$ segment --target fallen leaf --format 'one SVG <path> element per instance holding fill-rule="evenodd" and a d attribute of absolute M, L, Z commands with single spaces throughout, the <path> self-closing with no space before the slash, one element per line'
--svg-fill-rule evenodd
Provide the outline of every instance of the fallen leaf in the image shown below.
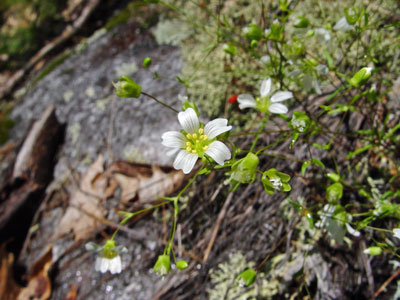
<path fill-rule="evenodd" d="M 3 300 L 15 300 L 19 292 L 20 288 L 13 280 L 13 272 L 12 272 L 14 257 L 12 253 L 7 253 L 4 246 L 0 246 L 0 298 Z"/>
<path fill-rule="evenodd" d="M 33 271 L 32 277 L 29 279 L 27 287 L 23 288 L 16 299 L 18 300 L 35 299 L 46 300 L 50 298 L 51 294 L 51 282 L 49 277 L 48 272 L 52 265 L 52 252 L 50 248 L 44 256 L 39 259 L 35 264 Z"/>
<path fill-rule="evenodd" d="M 68 234 L 71 230 L 74 234 L 75 240 L 86 239 L 99 227 L 106 212 L 100 202 L 105 196 L 108 180 L 104 174 L 103 162 L 103 158 L 100 154 L 95 163 L 91 165 L 81 181 L 80 188 L 71 196 L 70 204 L 62 218 L 56 230 L 56 235 Z"/>
<path fill-rule="evenodd" d="M 72 284 L 70 288 L 70 290 L 64 299 L 65 300 L 76 300 L 77 296 L 77 288 L 75 284 Z"/>
<path fill-rule="evenodd" d="M 156 166 L 123 162 L 116 162 L 111 166 L 109 171 L 122 190 L 121 197 L 121 202 L 126 203 L 136 198 L 141 204 L 151 202 L 155 200 L 160 196 L 163 197 L 171 194 L 181 185 L 185 175 L 181 172 L 170 168 L 163 168 Z"/>

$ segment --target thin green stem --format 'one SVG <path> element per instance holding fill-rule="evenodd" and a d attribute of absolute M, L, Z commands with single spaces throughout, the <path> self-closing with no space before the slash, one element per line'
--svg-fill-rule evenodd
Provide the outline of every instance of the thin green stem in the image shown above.
<path fill-rule="evenodd" d="M 156 208 L 166 204 L 172 201 L 173 200 L 168 200 L 163 202 L 152 206 L 147 208 L 136 211 L 137 212 L 130 213 L 121 221 L 118 227 L 114 232 L 111 238 L 111 240 L 114 240 L 115 237 L 117 233 L 118 233 L 122 226 L 128 222 L 128 220 L 135 216 L 139 214 Z"/>
<path fill-rule="evenodd" d="M 175 113 L 179 113 L 180 112 L 169 105 L 153 96 L 144 92 L 142 92 L 140 93 L 152 99 L 158 103 L 171 110 L 175 112 Z"/>
<path fill-rule="evenodd" d="M 178 214 L 179 214 L 179 210 L 178 201 L 181 196 L 186 190 L 194 181 L 200 173 L 205 168 L 206 168 L 208 164 L 205 164 L 190 180 L 185 186 L 178 194 L 177 196 L 173 198 L 174 206 L 174 214 L 172 226 L 171 231 L 168 238 L 167 244 L 164 250 L 164 255 L 165 253 L 169 255 L 171 251 L 174 238 L 176 230 Z"/>
<path fill-rule="evenodd" d="M 267 113 L 263 121 L 255 138 L 249 151 L 250 152 L 252 152 L 254 148 L 255 147 L 260 135 L 262 132 L 268 120 L 269 116 L 269 114 Z"/>

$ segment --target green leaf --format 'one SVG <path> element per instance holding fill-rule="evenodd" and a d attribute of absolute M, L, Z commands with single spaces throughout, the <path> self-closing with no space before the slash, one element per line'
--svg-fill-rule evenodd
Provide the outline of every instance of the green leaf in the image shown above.
<path fill-rule="evenodd" d="M 258 273 L 254 270 L 252 269 L 248 269 L 239 274 L 237 278 L 240 284 L 243 286 L 247 287 L 251 285 L 255 282 L 257 274 Z"/>
<path fill-rule="evenodd" d="M 339 182 L 340 180 L 340 175 L 336 173 L 327 173 L 326 176 L 328 178 L 335 182 Z"/>
<path fill-rule="evenodd" d="M 311 161 L 307 160 L 308 161 L 304 161 L 301 168 L 301 173 L 303 177 L 304 177 L 306 170 L 307 169 L 310 164 L 311 166 Z"/>
<path fill-rule="evenodd" d="M 327 143 L 329 144 L 324 145 L 316 143 L 313 143 L 312 145 L 317 148 L 325 150 L 329 150 L 331 147 L 331 142 Z"/>
<path fill-rule="evenodd" d="M 346 158 L 348 159 L 352 159 L 355 156 L 365 151 L 366 151 L 374 146 L 373 144 L 369 144 L 356 150 L 347 154 Z"/>
<path fill-rule="evenodd" d="M 325 165 L 318 159 L 312 159 L 311 161 L 312 163 L 317 165 L 321 167 L 321 168 L 325 168 Z"/>

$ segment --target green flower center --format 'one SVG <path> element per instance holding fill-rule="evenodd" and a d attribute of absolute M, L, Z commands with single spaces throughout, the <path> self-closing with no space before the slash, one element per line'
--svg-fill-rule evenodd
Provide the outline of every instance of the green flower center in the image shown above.
<path fill-rule="evenodd" d="M 185 150 L 190 153 L 198 155 L 199 157 L 203 157 L 205 152 L 207 151 L 212 140 L 209 139 L 207 135 L 204 134 L 204 130 L 203 128 L 199 128 L 197 133 L 191 133 L 185 134 L 186 141 L 185 146 Z"/>
<path fill-rule="evenodd" d="M 108 259 L 112 259 L 118 255 L 118 253 L 115 249 L 115 241 L 111 240 L 108 240 L 104 246 L 103 249 L 103 257 L 107 258 Z"/>
<path fill-rule="evenodd" d="M 259 111 L 264 113 L 268 112 L 268 109 L 271 104 L 268 97 L 257 97 L 256 100 L 256 107 Z"/>

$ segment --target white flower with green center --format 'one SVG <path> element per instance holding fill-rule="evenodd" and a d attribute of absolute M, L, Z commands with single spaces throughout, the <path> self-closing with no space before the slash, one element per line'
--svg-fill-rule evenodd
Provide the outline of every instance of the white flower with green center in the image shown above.
<path fill-rule="evenodd" d="M 224 165 L 224 161 L 230 159 L 231 155 L 230 151 L 226 145 L 216 139 L 217 136 L 232 129 L 232 126 L 227 126 L 228 120 L 223 118 L 219 118 L 209 122 L 203 127 L 203 125 L 199 120 L 196 113 L 192 108 L 189 108 L 178 114 L 178 120 L 183 129 L 180 131 L 171 131 L 165 132 L 162 136 L 162 145 L 179 150 L 178 154 L 173 164 L 174 168 L 178 170 L 182 169 L 185 174 L 190 173 L 194 166 L 198 158 L 202 158 L 206 155 L 210 157 L 220 165 Z"/>
<path fill-rule="evenodd" d="M 115 241 L 113 240 L 107 240 L 104 246 L 97 245 L 96 243 L 90 242 L 85 245 L 86 250 L 95 252 L 98 254 L 96 258 L 95 266 L 95 270 L 105 274 L 108 270 L 112 274 L 121 273 L 122 269 L 122 265 L 120 253 L 128 252 L 126 248 L 122 246 L 116 246 Z"/>
<path fill-rule="evenodd" d="M 250 108 L 254 108 L 264 113 L 268 111 L 272 113 L 279 114 L 283 114 L 287 113 L 288 109 L 285 105 L 278 103 L 287 100 L 293 97 L 292 92 L 286 91 L 279 91 L 275 93 L 270 97 L 269 96 L 271 89 L 272 82 L 270 78 L 268 79 L 264 79 L 261 85 L 260 90 L 260 96 L 255 99 L 252 95 L 248 94 L 241 94 L 238 96 L 239 108 L 241 109 Z"/>

